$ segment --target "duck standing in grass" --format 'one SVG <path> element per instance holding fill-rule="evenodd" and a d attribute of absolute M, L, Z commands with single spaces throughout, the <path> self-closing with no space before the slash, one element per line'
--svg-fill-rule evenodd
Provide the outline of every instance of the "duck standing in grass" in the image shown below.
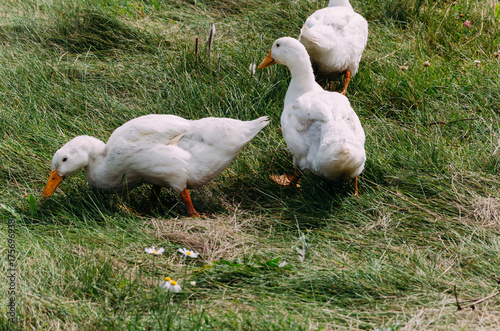
<path fill-rule="evenodd" d="M 357 178 L 363 170 L 366 158 L 364 146 L 365 140 L 364 131 L 358 118 L 346 97 L 340 93 L 326 91 L 316 82 L 309 56 L 305 48 L 298 40 L 288 37 L 284 37 L 275 41 L 270 52 L 257 68 L 261 69 L 275 63 L 286 65 L 291 72 L 292 78 L 285 97 L 284 110 L 281 116 L 281 127 L 284 139 L 288 148 L 293 155 L 294 166 L 304 171 L 309 171 L 330 180 L 342 180 L 354 178 L 355 195 L 358 196 Z M 291 184 L 296 183 L 299 175 L 298 170 L 290 180 Z"/>
<path fill-rule="evenodd" d="M 306 21 L 300 33 L 299 40 L 305 47 L 310 57 L 318 79 L 327 81 L 336 78 L 341 75 L 344 75 L 344 81 L 342 93 L 345 95 L 350 79 L 357 73 L 362 54 L 367 44 L 368 32 L 368 25 L 366 20 L 360 15 L 355 13 L 348 0 L 330 0 L 329 7 L 321 9 L 312 14 Z"/>
<path fill-rule="evenodd" d="M 52 173 L 41 196 L 49 197 L 64 178 L 71 175 L 84 167 L 89 186 L 111 193 L 125 191 L 144 183 L 153 184 L 153 193 L 158 194 L 162 187 L 169 187 L 180 195 L 181 199 L 186 205 L 189 216 L 199 216 L 192 204 L 188 189 L 200 187 L 212 180 L 224 170 L 246 144 L 262 129 L 269 123 L 266 116 L 250 121 L 243 121 L 225 118 L 205 118 L 198 120 L 189 120 L 173 115 L 146 115 L 127 122 L 113 132 L 106 144 L 100 140 L 86 135 L 75 137 L 55 153 L 52 160 Z"/>

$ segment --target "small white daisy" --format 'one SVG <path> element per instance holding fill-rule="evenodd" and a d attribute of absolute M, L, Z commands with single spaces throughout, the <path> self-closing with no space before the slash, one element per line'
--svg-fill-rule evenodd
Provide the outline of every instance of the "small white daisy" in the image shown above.
<path fill-rule="evenodd" d="M 199 253 L 192 251 L 190 251 L 184 248 L 179 248 L 178 252 L 180 252 L 185 257 L 197 258 L 199 254 Z"/>
<path fill-rule="evenodd" d="M 181 287 L 177 283 L 175 280 L 171 280 L 173 281 L 170 281 L 170 286 L 166 287 L 165 289 L 168 291 L 172 292 L 177 293 L 181 291 Z"/>
<path fill-rule="evenodd" d="M 171 285 L 171 281 L 172 281 L 170 277 L 165 277 L 164 281 L 161 282 L 160 285 L 161 288 L 166 288 L 168 289 Z"/>
<path fill-rule="evenodd" d="M 154 247 L 156 246 L 153 246 L 149 248 L 145 248 L 145 252 L 151 254 L 158 255 L 162 255 L 163 251 L 164 253 L 164 248 L 159 248 L 158 250 Z"/>
<path fill-rule="evenodd" d="M 190 284 L 192 286 L 196 286 L 196 281 L 191 281 Z"/>

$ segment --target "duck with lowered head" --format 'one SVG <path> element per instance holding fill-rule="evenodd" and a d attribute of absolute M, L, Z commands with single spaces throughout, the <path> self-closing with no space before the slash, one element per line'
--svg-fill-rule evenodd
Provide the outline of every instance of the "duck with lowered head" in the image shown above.
<path fill-rule="evenodd" d="M 188 189 L 200 187 L 212 180 L 224 170 L 246 144 L 262 129 L 269 123 L 266 116 L 250 121 L 243 121 L 226 118 L 205 118 L 197 120 L 189 120 L 173 115 L 146 115 L 127 122 L 115 130 L 106 143 L 96 138 L 84 135 L 74 138 L 56 152 L 52 160 L 52 173 L 41 196 L 49 197 L 65 177 L 70 176 L 81 168 L 85 169 L 87 180 L 90 186 L 109 193 L 126 191 L 144 183 L 152 183 L 154 192 L 158 194 L 162 187 L 168 187 L 180 194 L 181 199 L 186 205 L 189 216 L 199 216 L 192 203 Z"/>
<path fill-rule="evenodd" d="M 358 195 L 357 178 L 364 169 L 366 157 L 364 145 L 365 141 L 365 134 L 358 117 L 351 107 L 347 98 L 343 94 L 323 90 L 320 85 L 316 82 L 309 56 L 305 48 L 298 40 L 288 37 L 284 37 L 275 41 L 268 55 L 257 68 L 261 69 L 275 63 L 286 65 L 289 69 L 292 77 L 284 100 L 284 108 L 281 118 L 281 127 L 286 144 L 293 156 L 294 165 L 303 171 L 310 172 L 330 180 L 343 180 L 353 178 L 355 189 L 354 195 Z M 297 171 L 290 181 L 294 183 L 299 179 Z"/>
<path fill-rule="evenodd" d="M 349 0 L 329 0 L 329 7 L 318 10 L 311 15 L 306 21 L 300 33 L 299 40 L 305 47 L 310 57 L 317 76 L 320 80 L 327 80 L 334 79 L 339 76 L 344 75 L 344 81 L 342 93 L 345 95 L 350 79 L 356 75 L 362 55 L 367 43 L 368 33 L 368 23 L 362 16 L 354 11 Z"/>

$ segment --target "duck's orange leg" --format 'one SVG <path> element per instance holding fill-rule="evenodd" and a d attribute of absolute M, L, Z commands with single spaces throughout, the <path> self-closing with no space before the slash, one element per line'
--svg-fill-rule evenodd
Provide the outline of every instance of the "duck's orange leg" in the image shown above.
<path fill-rule="evenodd" d="M 185 189 L 180 193 L 180 197 L 187 207 L 187 211 L 190 217 L 194 216 L 201 217 L 196 211 L 193 205 L 191 200 L 190 195 L 187 189 Z"/>
<path fill-rule="evenodd" d="M 344 86 L 342 91 L 341 94 L 345 95 L 347 90 L 347 87 L 351 78 L 351 72 L 348 70 L 346 70 L 344 77 Z"/>
<path fill-rule="evenodd" d="M 354 196 L 359 196 L 358 189 L 358 177 L 355 177 L 354 180 Z"/>

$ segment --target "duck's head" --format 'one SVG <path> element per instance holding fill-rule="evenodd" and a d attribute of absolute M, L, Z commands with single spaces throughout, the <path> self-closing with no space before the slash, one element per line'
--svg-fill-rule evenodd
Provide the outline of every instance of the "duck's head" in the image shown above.
<path fill-rule="evenodd" d="M 80 136 L 73 139 L 67 143 L 54 154 L 52 161 L 52 170 L 48 181 L 42 193 L 42 197 L 48 197 L 52 194 L 64 178 L 73 174 L 88 165 L 89 159 L 89 155 L 88 146 L 89 140 L 96 139 L 88 136 Z"/>
<path fill-rule="evenodd" d="M 302 56 L 308 57 L 307 51 L 303 45 L 296 39 L 289 37 L 285 37 L 278 39 L 274 42 L 270 52 L 264 60 L 259 64 L 258 68 L 261 69 L 267 67 L 276 63 L 285 65 L 289 67 L 294 63 Z"/>

